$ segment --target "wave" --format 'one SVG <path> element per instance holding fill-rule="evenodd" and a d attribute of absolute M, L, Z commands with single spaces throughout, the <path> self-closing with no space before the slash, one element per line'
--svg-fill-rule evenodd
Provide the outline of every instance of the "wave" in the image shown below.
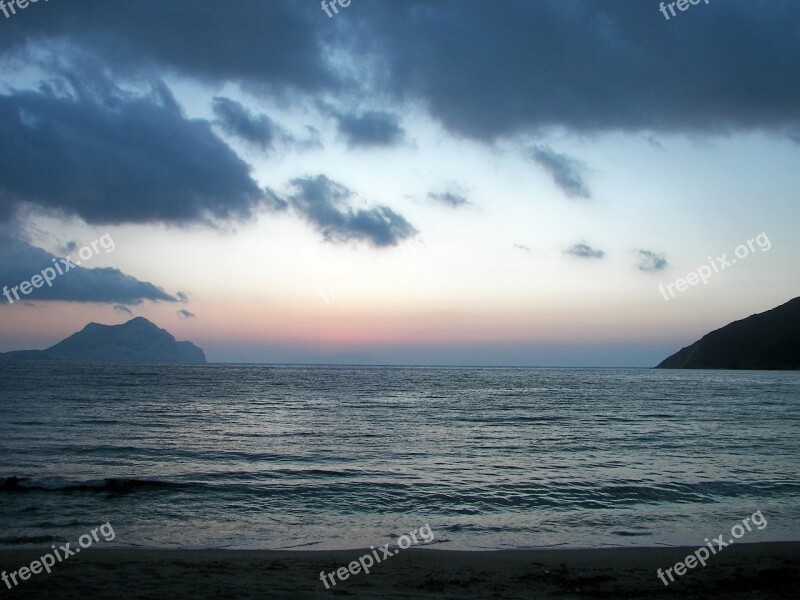
<path fill-rule="evenodd" d="M 54 542 L 61 541 L 61 538 L 48 535 L 29 536 L 22 535 L 16 536 L 0 537 L 0 546 L 11 546 L 18 545 L 37 544 L 39 545 Z"/>
<path fill-rule="evenodd" d="M 79 482 L 56 480 L 33 480 L 27 477 L 12 476 L 0 479 L 0 492 L 7 493 L 56 492 L 63 493 L 78 492 L 124 494 L 140 491 L 175 490 L 188 487 L 184 484 L 152 479 L 118 478 L 109 478 Z"/>
<path fill-rule="evenodd" d="M 391 505 L 398 511 L 412 510 L 421 504 L 442 514 L 463 516 L 495 512 L 523 511 L 546 508 L 562 511 L 573 509 L 609 509 L 632 506 L 675 504 L 704 504 L 724 501 L 731 498 L 770 498 L 791 497 L 800 492 L 800 484 L 790 480 L 769 480 L 745 482 L 707 481 L 690 483 L 629 480 L 615 480 L 604 482 L 577 480 L 538 483 L 525 481 L 496 483 L 487 480 L 471 486 L 444 482 L 424 484 L 414 481 L 388 481 L 373 471 L 316 469 L 284 469 L 258 474 L 194 474 L 194 480 L 177 482 L 160 479 L 114 477 L 94 480 L 74 481 L 52 478 L 0 477 L 0 495 L 23 494 L 91 494 L 112 497 L 134 494 L 176 494 L 219 498 L 224 496 L 226 502 L 242 502 L 249 506 L 261 507 L 267 501 L 294 509 L 301 507 L 335 507 L 345 501 L 348 511 L 372 510 L 377 505 Z M 624 537 L 630 532 L 615 533 Z"/>

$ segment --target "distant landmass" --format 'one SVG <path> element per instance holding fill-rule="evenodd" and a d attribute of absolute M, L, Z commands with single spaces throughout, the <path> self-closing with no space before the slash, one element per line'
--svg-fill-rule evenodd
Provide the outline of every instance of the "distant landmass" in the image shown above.
<path fill-rule="evenodd" d="M 193 364 L 206 364 L 206 358 L 203 350 L 189 341 L 177 342 L 171 334 L 142 317 L 137 317 L 121 325 L 104 325 L 96 323 L 90 323 L 81 331 L 74 334 L 46 350 L 14 351 L 0 354 L 0 362 L 41 361 L 53 361 L 103 363 Z"/>
<path fill-rule="evenodd" d="M 742 369 L 765 370 L 800 370 L 800 296 L 774 309 L 732 323 L 710 333 L 661 362 L 656 368 L 675 369 Z"/>

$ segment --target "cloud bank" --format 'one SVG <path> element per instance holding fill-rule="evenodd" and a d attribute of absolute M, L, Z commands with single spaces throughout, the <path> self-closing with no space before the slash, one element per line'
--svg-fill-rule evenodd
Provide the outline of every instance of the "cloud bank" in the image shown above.
<path fill-rule="evenodd" d="M 78 3 L 59 2 L 4 22 L 0 51 L 8 55 L 60 43 L 100 57 L 117 73 L 146 75 L 172 73 L 206 82 L 236 82 L 256 93 L 284 96 L 322 94 L 343 105 L 356 97 L 374 100 L 370 105 L 416 103 L 454 134 L 485 141 L 560 127 L 574 132 L 631 131 L 698 133 L 762 129 L 784 134 L 800 130 L 800 78 L 785 75 L 796 72 L 800 59 L 800 40 L 795 27 L 800 20 L 800 3 L 771 0 L 729 0 L 709 4 L 674 23 L 664 21 L 656 3 L 577 0 L 542 2 L 509 2 L 502 7 L 480 0 L 371 0 L 367 6 L 334 19 L 321 18 L 319 6 L 290 0 L 241 0 L 223 5 L 185 0 L 109 3 L 102 0 L 88 0 Z"/>
<path fill-rule="evenodd" d="M 114 268 L 98 268 L 90 269 L 79 266 L 74 266 L 67 269 L 65 265 L 63 273 L 53 278 L 51 287 L 44 284 L 24 296 L 20 290 L 16 295 L 22 300 L 88 302 L 137 305 L 146 300 L 156 301 L 177 302 L 177 299 L 152 283 L 141 281 Z M 53 256 L 45 251 L 4 232 L 0 232 L 0 285 L 12 288 L 30 280 L 47 268 L 53 268 Z M 0 296 L 0 302 L 5 303 L 9 302 L 5 296 Z M 12 291 L 10 297 L 16 304 L 17 300 Z M 115 310 L 121 310 L 115 305 Z"/>
<path fill-rule="evenodd" d="M 23 203 L 76 216 L 91 224 L 111 224 L 160 222 L 178 224 L 250 217 L 256 208 L 271 204 L 273 198 L 260 188 L 250 176 L 249 167 L 224 142 L 214 135 L 208 121 L 185 119 L 166 86 L 156 83 L 148 93 L 138 94 L 123 91 L 106 80 L 88 81 L 76 75 L 67 82 L 59 80 L 48 83 L 38 91 L 13 91 L 0 97 L 0 137 L 3 141 L 4 167 L 0 172 L 0 219 L 9 220 Z"/>

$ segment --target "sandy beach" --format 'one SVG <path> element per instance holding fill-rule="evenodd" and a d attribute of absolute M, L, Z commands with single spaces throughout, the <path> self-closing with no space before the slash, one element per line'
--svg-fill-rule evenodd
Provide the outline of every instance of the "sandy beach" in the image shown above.
<path fill-rule="evenodd" d="M 332 572 L 365 554 L 362 550 L 324 552 L 192 550 L 114 550 L 90 549 L 55 566 L 51 574 L 34 575 L 10 591 L 3 585 L 3 592 L 14 598 L 80 599 L 91 598 L 179 599 L 184 598 L 327 598 L 332 596 L 353 598 L 593 598 L 625 599 L 662 597 L 701 598 L 795 598 L 800 578 L 800 542 L 737 544 L 712 557 L 705 568 L 697 567 L 666 587 L 655 573 L 682 560 L 697 548 L 636 548 L 589 550 L 540 550 L 473 552 L 409 549 L 375 566 L 370 574 L 359 573 L 327 590 L 320 579 L 320 571 Z M 11 572 L 29 564 L 50 549 L 0 550 L 0 569 Z"/>

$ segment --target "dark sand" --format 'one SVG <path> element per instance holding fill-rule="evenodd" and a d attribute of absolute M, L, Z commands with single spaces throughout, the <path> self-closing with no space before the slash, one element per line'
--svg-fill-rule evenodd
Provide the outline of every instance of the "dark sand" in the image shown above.
<path fill-rule="evenodd" d="M 0 582 L 0 598 L 86 599 L 95 598 L 187 599 L 192 598 L 377 598 L 381 600 L 407 598 L 605 598 L 609 599 L 668 598 L 692 599 L 697 598 L 798 598 L 800 579 L 800 542 L 737 544 L 710 558 L 705 568 L 698 566 L 666 587 L 656 576 L 656 569 L 672 566 L 696 548 L 678 548 L 464 552 L 410 548 L 380 563 L 368 574 L 354 575 L 327 591 L 318 577 L 321 570 L 329 572 L 359 558 L 365 551 L 307 552 L 269 551 L 231 551 L 109 550 L 89 548 L 54 567 L 51 574 L 34 575 L 10 591 Z M 40 557 L 48 549 L 0 550 L 0 570 L 14 571 Z"/>

